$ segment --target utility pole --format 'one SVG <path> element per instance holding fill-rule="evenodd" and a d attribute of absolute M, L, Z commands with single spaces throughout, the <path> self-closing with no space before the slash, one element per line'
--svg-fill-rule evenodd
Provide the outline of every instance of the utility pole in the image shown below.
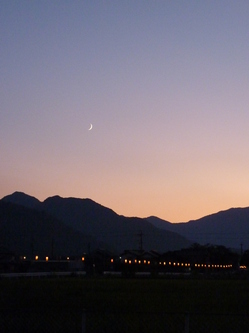
<path fill-rule="evenodd" d="M 54 259 L 54 235 L 52 235 L 51 246 L 51 258 Z"/>
<path fill-rule="evenodd" d="M 143 233 L 144 232 L 140 231 L 141 232 L 136 235 L 139 236 L 139 249 L 142 253 L 143 249 Z"/>
<path fill-rule="evenodd" d="M 241 258 L 243 254 L 243 243 L 239 244 L 241 245 Z"/>

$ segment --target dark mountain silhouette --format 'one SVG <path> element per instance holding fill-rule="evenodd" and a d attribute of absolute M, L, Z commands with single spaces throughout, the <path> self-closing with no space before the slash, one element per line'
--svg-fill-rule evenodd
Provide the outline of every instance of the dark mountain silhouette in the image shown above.
<path fill-rule="evenodd" d="M 242 244 L 245 249 L 249 247 L 249 207 L 245 208 L 233 208 L 213 214 L 204 217 L 196 220 L 192 220 L 186 223 L 170 223 L 156 217 L 149 217 L 145 219 L 158 227 L 166 230 L 178 233 L 192 241 L 201 244 L 213 244 L 222 245 L 231 248 L 240 248 Z"/>
<path fill-rule="evenodd" d="M 142 246 L 144 250 L 149 250 L 153 249 L 162 252 L 179 249 L 190 246 L 189 241 L 176 233 L 159 229 L 154 226 L 149 222 L 141 218 L 120 216 L 110 209 L 103 206 L 89 199 L 63 198 L 56 196 L 47 199 L 43 202 L 32 200 L 35 199 L 20 192 L 7 196 L 2 199 L 3 202 L 13 202 L 22 206 L 35 208 L 39 213 L 44 212 L 58 221 L 64 222 L 63 224 L 84 235 L 90 235 L 99 243 L 108 245 L 103 246 L 109 250 L 114 250 L 119 253 L 126 249 L 138 249 Z M 93 245 L 89 238 L 88 244 L 92 251 Z"/>
<path fill-rule="evenodd" d="M 65 226 L 69 227 L 71 231 L 78 232 L 85 237 L 88 235 L 88 248 L 93 249 L 97 245 L 105 243 L 104 248 L 112 249 L 120 252 L 126 249 L 138 249 L 141 245 L 141 240 L 144 249 L 149 250 L 154 249 L 160 252 L 188 247 L 191 243 L 224 245 L 229 248 L 240 248 L 242 243 L 244 249 L 249 248 L 249 208 L 233 208 L 184 223 L 171 223 L 153 216 L 143 219 L 135 217 L 126 217 L 118 215 L 112 210 L 101 205 L 89 199 L 66 198 L 62 198 L 58 196 L 51 197 L 42 202 L 33 197 L 20 192 L 16 192 L 11 195 L 4 197 L 1 201 L 15 203 L 27 208 L 31 208 L 36 210 L 56 219 L 57 223 L 61 223 Z"/>
<path fill-rule="evenodd" d="M 143 245 L 142 243 L 143 248 L 148 250 L 153 249 L 160 251 L 187 246 L 189 242 L 175 233 L 162 231 L 143 219 L 135 217 L 129 217 L 120 216 L 110 209 L 100 205 L 90 199 L 62 198 L 55 196 L 44 201 L 44 209 L 52 215 L 78 230 L 95 236 L 99 240 L 113 245 L 119 252 L 125 249 L 137 249 L 141 246 L 140 242 L 142 237 Z"/>
<path fill-rule="evenodd" d="M 39 209 L 40 206 L 41 208 L 41 202 L 33 196 L 27 195 L 25 193 L 21 192 L 14 192 L 13 194 L 6 196 L 1 200 L 5 201 L 20 205 L 28 208 Z"/>
<path fill-rule="evenodd" d="M 26 207 L 1 200 L 0 203 L 0 246 L 4 247 L 18 255 L 25 255 L 29 257 L 39 254 L 41 256 L 49 256 L 51 257 L 73 255 L 80 255 L 88 250 L 88 245 L 90 241 L 95 249 L 105 245 L 99 242 L 89 235 L 85 235 L 64 224 L 60 221 L 44 212 L 31 209 Z"/>
<path fill-rule="evenodd" d="M 144 219 L 148 221 L 151 223 L 156 227 L 160 229 L 167 230 L 171 230 L 171 228 L 173 229 L 172 223 L 168 221 L 161 219 L 155 216 L 151 216 Z"/>

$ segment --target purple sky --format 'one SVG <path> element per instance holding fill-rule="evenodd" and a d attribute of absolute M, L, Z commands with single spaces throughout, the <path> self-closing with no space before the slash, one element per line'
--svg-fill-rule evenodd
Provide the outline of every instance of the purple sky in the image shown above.
<path fill-rule="evenodd" d="M 122 215 L 143 217 L 154 215 L 172 222 L 186 221 L 232 207 L 249 206 L 249 42 L 249 2 L 240 0 L 191 1 L 119 1 L 9 0 L 0 2 L 0 63 L 0 198 L 15 191 L 22 191 L 41 200 L 56 194 L 66 197 L 90 198 Z M 88 131 L 91 122 L 94 129 Z"/>

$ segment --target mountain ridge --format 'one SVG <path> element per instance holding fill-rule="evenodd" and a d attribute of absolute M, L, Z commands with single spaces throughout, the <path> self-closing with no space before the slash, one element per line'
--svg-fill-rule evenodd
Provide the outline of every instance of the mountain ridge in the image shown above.
<path fill-rule="evenodd" d="M 164 230 L 176 232 L 193 241 L 203 245 L 208 243 L 213 244 L 217 244 L 232 248 L 240 248 L 242 243 L 247 248 L 249 248 L 249 207 L 240 208 L 242 207 L 234 208 L 234 207 L 227 210 L 223 210 L 203 217 L 196 220 L 190 220 L 189 222 L 169 223 L 168 222 L 153 216 L 146 218 L 150 222 L 155 225 L 159 225 Z"/>
<path fill-rule="evenodd" d="M 49 197 L 42 202 L 37 199 L 22 192 L 16 192 L 1 199 L 3 201 L 9 201 L 21 205 L 34 208 L 47 213 L 62 222 L 66 225 L 82 233 L 94 236 L 98 242 L 111 244 L 111 248 L 115 248 L 119 251 L 130 248 L 138 248 L 138 242 L 139 234 L 143 234 L 144 247 L 147 249 L 154 249 L 160 251 L 165 251 L 186 246 L 191 243 L 223 245 L 229 248 L 239 248 L 242 246 L 249 249 L 249 207 L 234 207 L 211 214 L 198 219 L 185 222 L 174 223 L 152 216 L 146 218 L 132 217 L 127 217 L 117 214 L 113 210 L 95 202 L 90 198 L 83 199 L 71 197 L 64 198 L 57 195 Z"/>
<path fill-rule="evenodd" d="M 62 256 L 73 255 L 86 252 L 88 243 L 91 242 L 94 247 L 101 247 L 104 245 L 93 238 L 91 235 L 87 235 L 77 231 L 51 216 L 43 211 L 40 211 L 9 202 L 1 201 L 0 199 L 0 245 L 10 250 L 19 255 L 24 255 L 32 257 L 36 254 L 44 256 Z"/>
<path fill-rule="evenodd" d="M 86 235 L 91 235 L 99 243 L 104 244 L 108 244 L 107 249 L 114 249 L 120 253 L 126 249 L 137 249 L 139 246 L 139 237 L 143 238 L 143 245 L 144 249 L 149 250 L 153 249 L 158 251 L 163 252 L 189 246 L 190 242 L 182 236 L 170 231 L 162 231 L 149 222 L 141 218 L 135 217 L 127 217 L 119 215 L 112 210 L 97 203 L 90 199 L 68 198 L 63 198 L 59 196 L 49 197 L 42 202 L 36 201 L 31 197 L 22 192 L 14 192 L 13 195 L 6 196 L 0 201 L 7 202 L 11 202 L 23 207 L 36 209 L 49 215 L 66 225 L 79 232 Z"/>

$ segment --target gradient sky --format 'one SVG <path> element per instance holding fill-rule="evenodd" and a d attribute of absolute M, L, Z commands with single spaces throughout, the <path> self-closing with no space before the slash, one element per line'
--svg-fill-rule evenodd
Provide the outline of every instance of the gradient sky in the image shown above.
<path fill-rule="evenodd" d="M 0 191 L 0 198 L 15 191 L 21 191 L 36 197 L 41 201 L 50 196 L 89 198 L 123 215 L 144 217 L 154 215 L 172 222 L 183 222 L 233 207 L 249 207 L 249 2 L 240 0 L 180 1 L 154 1 L 126 0 L 122 1 L 6 0 L 0 2 Z M 94 129 L 88 131 L 91 122 Z"/>

